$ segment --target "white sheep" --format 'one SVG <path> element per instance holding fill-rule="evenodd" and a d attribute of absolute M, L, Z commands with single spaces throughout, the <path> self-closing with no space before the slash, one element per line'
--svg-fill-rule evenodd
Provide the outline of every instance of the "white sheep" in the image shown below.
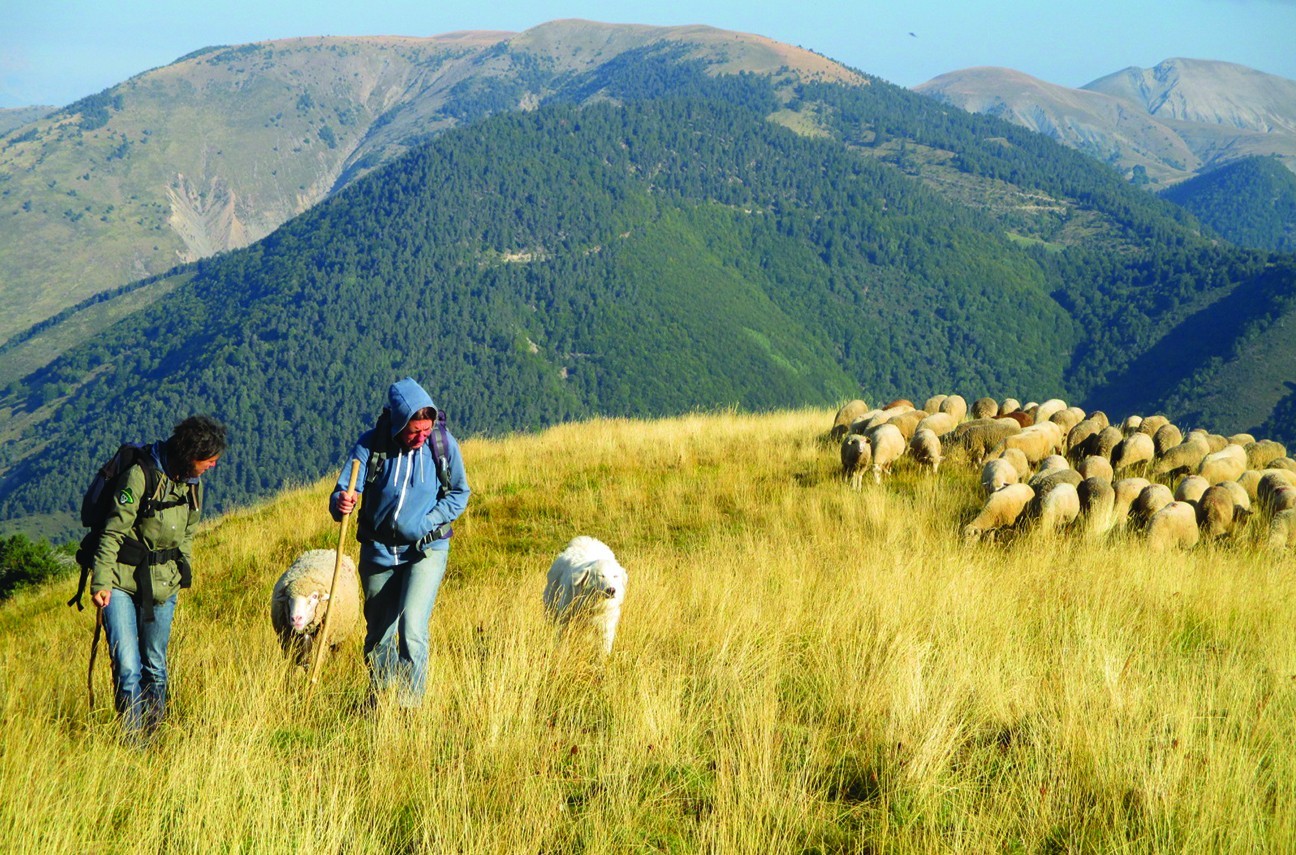
<path fill-rule="evenodd" d="M 1277 549 L 1296 547 L 1296 509 L 1288 509 L 1275 514 L 1270 520 L 1267 543 L 1269 547 Z"/>
<path fill-rule="evenodd" d="M 1183 442 L 1184 438 L 1180 429 L 1172 423 L 1167 423 L 1159 427 L 1153 435 L 1153 439 L 1157 458 L 1164 456 L 1167 451 Z"/>
<path fill-rule="evenodd" d="M 1246 454 L 1243 447 L 1236 445 L 1229 445 L 1216 452 L 1212 452 L 1204 457 L 1198 467 L 1197 473 L 1208 480 L 1212 485 L 1227 480 L 1235 480 L 1243 474 L 1247 468 Z"/>
<path fill-rule="evenodd" d="M 841 437 L 848 433 L 852 423 L 871 410 L 864 400 L 856 399 L 842 405 L 836 413 L 830 432 L 830 437 L 834 439 Z"/>
<path fill-rule="evenodd" d="M 1141 432 L 1135 432 L 1126 436 L 1116 445 L 1111 454 L 1111 462 L 1115 471 L 1133 468 L 1137 466 L 1145 472 L 1155 455 L 1155 445 L 1151 436 Z"/>
<path fill-rule="evenodd" d="M 872 449 L 868 438 L 861 434 L 853 433 L 848 435 L 842 440 L 840 452 L 843 478 L 849 479 L 852 489 L 860 489 L 863 476 L 871 464 L 872 460 Z"/>
<path fill-rule="evenodd" d="M 1077 471 L 1085 478 L 1101 478 L 1110 483 L 1114 477 L 1114 470 L 1109 460 L 1101 455 L 1087 455 L 1076 466 Z"/>
<path fill-rule="evenodd" d="M 1155 551 L 1163 551 L 1170 548 L 1188 548 L 1197 544 L 1200 538 L 1196 515 L 1193 506 L 1185 502 L 1176 502 L 1172 501 L 1156 512 L 1148 521 L 1147 534 L 1149 548 Z"/>
<path fill-rule="evenodd" d="M 1057 481 L 1043 486 L 1047 488 L 1037 492 L 1036 500 L 1033 509 L 1033 515 L 1037 515 L 1039 529 L 1043 531 L 1052 531 L 1068 526 L 1078 518 L 1080 511 L 1080 503 L 1076 485 L 1068 481 Z M 1075 470 L 1065 470 L 1073 473 Z"/>
<path fill-rule="evenodd" d="M 1139 477 L 1120 478 L 1113 482 L 1114 497 L 1113 512 L 1114 523 L 1118 526 L 1123 526 L 1127 523 L 1131 506 L 1143 489 L 1151 484 L 1147 479 Z"/>
<path fill-rule="evenodd" d="M 1174 503 L 1174 495 L 1168 486 L 1158 483 L 1152 483 L 1142 489 L 1133 502 L 1129 511 L 1130 521 L 1136 529 L 1146 529 L 1152 518 L 1167 505 Z"/>
<path fill-rule="evenodd" d="M 581 535 L 573 538 L 551 564 L 543 594 L 545 610 L 557 624 L 561 634 L 577 621 L 591 625 L 600 635 L 604 655 L 611 653 L 620 618 L 628 580 L 628 573 L 605 543 L 593 537 Z"/>
<path fill-rule="evenodd" d="M 1186 475 L 1177 484 L 1174 491 L 1174 500 L 1179 501 L 1184 501 L 1195 504 L 1212 484 L 1209 480 L 1199 475 Z"/>
<path fill-rule="evenodd" d="M 906 442 L 900 428 L 888 422 L 874 427 L 867 435 L 872 447 L 872 467 L 875 483 L 881 483 L 883 473 L 890 473 L 893 463 L 903 455 L 906 449 Z"/>
<path fill-rule="evenodd" d="M 1245 447 L 1248 469 L 1264 469 L 1273 461 L 1286 456 L 1286 450 L 1284 445 L 1273 440 L 1265 439 L 1251 444 Z"/>
<path fill-rule="evenodd" d="M 1034 490 L 1027 485 L 1018 483 L 1007 485 L 988 496 L 985 503 L 974 519 L 963 528 L 963 537 L 969 541 L 976 541 L 984 535 L 1014 525 L 1034 496 Z"/>
<path fill-rule="evenodd" d="M 1113 526 L 1113 511 L 1115 500 L 1115 492 L 1109 479 L 1096 476 L 1086 477 L 1077 488 L 1077 496 L 1080 503 L 1080 512 L 1085 532 L 1091 535 L 1099 535 L 1108 531 Z"/>
<path fill-rule="evenodd" d="M 967 415 L 968 407 L 966 400 L 961 395 L 955 394 L 951 394 L 942 399 L 939 406 L 939 412 L 950 414 L 953 418 L 955 424 L 961 423 Z"/>
<path fill-rule="evenodd" d="M 1204 489 L 1195 503 L 1198 527 L 1202 535 L 1208 538 L 1222 537 L 1231 533 L 1235 522 L 1235 506 L 1232 495 L 1228 489 L 1221 485 L 1213 485 Z"/>
<path fill-rule="evenodd" d="M 919 466 L 930 466 L 933 474 L 937 472 L 942 459 L 942 446 L 937 434 L 933 430 L 926 428 L 917 429 L 909 443 L 910 454 Z"/>
<path fill-rule="evenodd" d="M 1020 475 L 1012 463 L 1005 459 L 997 458 L 986 462 L 983 466 L 981 472 L 981 486 L 987 496 L 1010 484 L 1016 484 L 1020 482 Z"/>
<path fill-rule="evenodd" d="M 274 585 L 271 598 L 271 622 L 285 654 L 291 656 L 295 650 L 297 664 L 308 667 L 315 638 L 326 616 L 330 612 L 328 640 L 330 647 L 336 647 L 352 636 L 360 623 L 360 603 L 359 582 L 355 564 L 349 556 L 343 555 L 336 586 L 330 596 L 329 592 L 337 559 L 336 550 L 317 549 L 304 552 L 295 559 Z"/>

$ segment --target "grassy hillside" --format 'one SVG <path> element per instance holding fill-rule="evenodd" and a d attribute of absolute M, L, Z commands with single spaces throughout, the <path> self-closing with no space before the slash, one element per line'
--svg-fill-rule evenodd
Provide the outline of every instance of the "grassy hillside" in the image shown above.
<path fill-rule="evenodd" d="M 115 739 L 103 658 L 94 676 L 99 707 L 87 713 L 85 668 L 92 620 L 61 605 L 71 583 L 22 594 L 0 608 L 0 707 L 7 727 L 0 759 L 0 839 L 16 851 L 722 851 L 726 852 L 1287 851 L 1296 845 L 1296 637 L 1289 627 L 1293 601 L 1278 558 L 1255 545 L 1255 530 L 1232 543 L 1155 557 L 1139 541 L 1029 535 L 1007 545 L 964 546 L 956 534 L 978 501 L 972 473 L 949 464 L 936 479 L 901 465 L 891 480 L 855 493 L 837 477 L 837 450 L 821 441 L 832 411 L 808 410 L 763 415 L 701 414 L 654 422 L 602 420 L 463 445 L 475 497 L 457 533 L 435 615 L 428 704 L 413 714 L 360 711 L 366 679 L 354 638 L 328 661 L 311 706 L 303 706 L 304 677 L 285 673 L 267 618 L 271 583 L 300 549 L 335 546 L 337 531 L 323 511 L 328 483 L 305 485 L 261 506 L 207 522 L 196 544 L 196 583 L 178 608 L 172 647 L 174 716 L 147 754 L 126 749 Z M 602 665 L 577 641 L 559 647 L 539 605 L 546 566 L 573 534 L 604 538 L 631 572 L 617 649 Z"/>

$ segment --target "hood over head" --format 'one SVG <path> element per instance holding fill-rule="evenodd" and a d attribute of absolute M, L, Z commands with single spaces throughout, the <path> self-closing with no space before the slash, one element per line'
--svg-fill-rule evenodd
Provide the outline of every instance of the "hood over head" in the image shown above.
<path fill-rule="evenodd" d="M 390 413 L 390 426 L 391 436 L 394 437 L 404 429 L 415 412 L 426 407 L 435 407 L 432 397 L 412 378 L 406 377 L 392 384 L 388 392 L 388 406 Z"/>

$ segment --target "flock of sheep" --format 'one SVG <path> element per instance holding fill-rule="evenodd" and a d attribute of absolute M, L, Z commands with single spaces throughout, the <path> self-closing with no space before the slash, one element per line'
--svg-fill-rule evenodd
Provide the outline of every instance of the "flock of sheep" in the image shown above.
<path fill-rule="evenodd" d="M 1296 546 L 1296 464 L 1281 443 L 1244 434 L 1225 437 L 1198 428 L 1184 432 L 1164 416 L 1131 416 L 1114 425 L 1102 411 L 1087 413 L 1058 399 L 1023 405 L 1014 399 L 979 398 L 970 405 L 957 394 L 933 396 L 921 408 L 904 399 L 872 409 L 859 399 L 840 407 L 829 435 L 840 442 L 842 474 L 858 490 L 867 474 L 878 484 L 905 455 L 935 473 L 946 458 L 978 469 L 985 502 L 962 530 L 967 541 L 1032 527 L 1051 530 L 1078 529 L 1095 536 L 1122 530 L 1140 533 L 1152 549 L 1189 548 L 1202 541 L 1231 537 L 1255 515 L 1267 529 L 1267 544 L 1275 549 Z"/>

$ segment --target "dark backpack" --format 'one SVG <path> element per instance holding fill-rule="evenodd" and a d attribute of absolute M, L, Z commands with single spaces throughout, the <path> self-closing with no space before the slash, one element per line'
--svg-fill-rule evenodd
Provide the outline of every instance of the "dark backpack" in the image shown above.
<path fill-rule="evenodd" d="M 368 444 L 370 453 L 364 483 L 365 490 L 374 485 L 385 470 L 387 462 L 394 452 L 394 440 L 391 434 L 391 417 L 389 407 L 384 407 L 372 430 Z M 439 485 L 438 500 L 450 490 L 449 460 L 449 444 L 445 412 L 438 407 L 429 441 L 432 445 Z M 371 521 L 364 514 L 366 505 L 362 503 L 360 511 L 358 537 L 373 539 L 375 535 Z M 452 530 L 451 524 L 445 523 L 436 533 L 435 540 L 448 536 Z"/>
<path fill-rule="evenodd" d="M 106 522 L 118 492 L 130 468 L 139 464 L 145 475 L 145 488 L 136 517 L 137 521 L 151 517 L 159 511 L 195 501 L 195 492 L 191 484 L 186 498 L 163 502 L 155 501 L 162 475 L 146 445 L 127 443 L 121 445 L 111 458 L 100 467 L 83 496 L 80 512 L 80 523 L 89 530 L 80 543 L 75 558 L 81 570 L 77 591 L 67 604 L 83 611 L 82 598 L 92 569 Z M 190 587 L 189 569 L 177 549 L 150 552 L 138 539 L 126 537 L 118 554 L 118 561 L 144 568 L 143 580 L 137 572 L 137 584 L 141 592 L 151 594 L 151 577 L 148 573 L 148 564 L 166 560 L 180 561 L 181 587 Z"/>

